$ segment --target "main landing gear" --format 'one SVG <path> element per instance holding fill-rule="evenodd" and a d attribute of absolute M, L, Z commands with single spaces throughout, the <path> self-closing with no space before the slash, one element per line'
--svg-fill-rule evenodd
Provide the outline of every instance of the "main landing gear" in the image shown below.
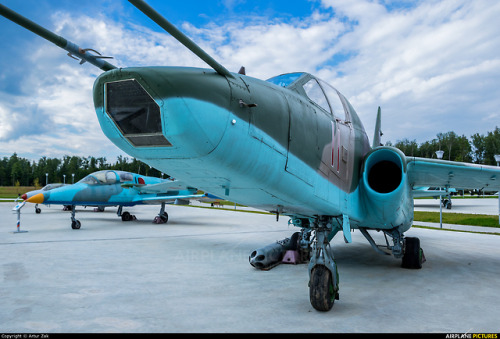
<path fill-rule="evenodd" d="M 339 276 L 336 263 L 331 249 L 330 242 L 339 231 L 343 231 L 345 241 L 350 243 L 351 239 L 349 234 L 350 226 L 345 220 L 341 223 L 338 218 L 327 216 L 320 216 L 316 218 L 292 218 L 290 223 L 302 229 L 300 233 L 296 232 L 292 237 L 253 251 L 249 258 L 249 263 L 257 269 L 268 270 L 280 263 L 285 252 L 292 250 L 297 250 L 300 257 L 304 258 L 304 254 L 310 258 L 308 267 L 309 277 L 309 295 L 311 304 L 317 311 L 328 311 L 333 307 L 335 300 L 339 300 Z M 377 245 L 365 228 L 358 228 L 377 252 L 403 259 L 401 267 L 413 269 L 420 269 L 425 261 L 425 257 L 418 238 L 404 237 L 397 228 L 390 230 L 383 230 L 387 245 Z M 388 236 L 392 237 L 393 245 L 389 245 Z"/>
<path fill-rule="evenodd" d="M 166 211 L 165 213 L 165 203 L 163 202 L 160 210 L 159 215 L 154 218 L 153 223 L 157 224 L 161 224 L 169 222 L 168 221 L 168 215 Z"/>
<path fill-rule="evenodd" d="M 168 219 L 168 214 L 165 210 L 165 203 L 162 203 L 159 215 L 154 218 L 153 223 L 160 224 L 167 223 Z M 122 212 L 122 210 L 123 206 L 119 206 L 117 213 L 117 215 L 121 217 L 123 222 L 124 221 L 130 221 L 135 220 L 137 219 L 135 215 L 133 215 L 128 212 Z"/>
<path fill-rule="evenodd" d="M 120 205 L 117 211 L 117 214 L 120 218 L 121 216 L 122 221 L 129 221 L 136 220 L 136 219 L 135 215 L 133 215 L 126 211 L 124 212 L 122 212 L 123 207 L 124 206 Z"/>
<path fill-rule="evenodd" d="M 421 269 L 423 264 L 426 260 L 423 250 L 420 246 L 420 242 L 419 238 L 413 237 L 404 237 L 397 228 L 390 230 L 383 230 L 386 243 L 386 245 L 377 245 L 366 229 L 360 227 L 359 230 L 363 234 L 370 244 L 377 252 L 388 255 L 392 255 L 396 258 L 402 258 L 402 267 L 410 269 Z M 387 238 L 388 234 L 392 238 L 393 244 L 391 247 Z"/>
<path fill-rule="evenodd" d="M 441 200 L 441 202 L 442 206 L 446 208 L 447 209 L 451 209 L 452 207 L 452 203 L 451 198 L 448 197 Z"/>

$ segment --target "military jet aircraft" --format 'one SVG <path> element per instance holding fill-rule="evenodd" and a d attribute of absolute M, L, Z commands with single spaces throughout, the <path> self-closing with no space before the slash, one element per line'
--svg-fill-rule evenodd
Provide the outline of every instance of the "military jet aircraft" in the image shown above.
<path fill-rule="evenodd" d="M 107 206 L 119 206 L 117 213 L 125 222 L 136 218 L 128 212 L 122 210 L 124 206 L 132 206 L 142 204 L 162 204 L 159 214 L 154 218 L 153 223 L 167 223 L 169 214 L 165 211 L 165 203 L 173 203 L 188 204 L 190 199 L 201 199 L 208 196 L 208 194 L 198 194 L 196 188 L 189 187 L 176 180 L 162 179 L 154 177 L 150 177 L 124 171 L 104 170 L 90 174 L 73 185 L 67 185 L 49 190 L 42 190 L 38 193 L 26 195 L 25 201 L 37 204 L 58 204 L 71 207 L 71 228 L 80 230 L 81 222 L 75 218 L 75 206 L 95 206 L 102 210 Z"/>
<path fill-rule="evenodd" d="M 457 190 L 453 188 L 448 189 L 441 187 L 413 187 L 412 195 L 416 198 L 421 197 L 432 197 L 436 200 L 439 196 L 441 205 L 447 209 L 451 209 L 452 205 L 451 194 L 457 192 Z"/>
<path fill-rule="evenodd" d="M 402 258 L 402 267 L 421 268 L 423 255 L 419 239 L 403 236 L 413 223 L 413 205 L 412 186 L 500 188 L 500 169 L 494 167 L 410 157 L 393 147 L 380 146 L 381 121 L 379 113 L 371 147 L 361 120 L 350 103 L 338 90 L 309 73 L 297 72 L 279 75 L 266 81 L 246 76 L 243 68 L 237 73 L 230 72 L 146 3 L 140 0 L 128 0 L 135 6 L 209 65 L 212 69 L 180 67 L 141 67 L 119 68 L 21 16 L 2 5 L 0 14 L 54 43 L 81 60 L 92 64 L 105 71 L 95 81 L 93 89 L 94 107 L 103 132 L 120 149 L 163 172 L 168 173 L 204 191 L 244 205 L 251 206 L 289 217 L 289 223 L 302 229 L 286 241 L 251 252 L 249 260 L 257 269 L 267 265 L 267 259 L 279 246 L 310 254 L 309 267 L 309 295 L 312 306 L 319 311 L 329 311 L 339 296 L 338 270 L 330 246 L 331 239 L 340 231 L 347 242 L 352 242 L 350 231 L 357 228 L 377 252 L 385 253 L 369 234 L 369 230 L 381 231 L 393 241 L 391 246 L 387 240 L 386 250 L 397 258 Z"/>

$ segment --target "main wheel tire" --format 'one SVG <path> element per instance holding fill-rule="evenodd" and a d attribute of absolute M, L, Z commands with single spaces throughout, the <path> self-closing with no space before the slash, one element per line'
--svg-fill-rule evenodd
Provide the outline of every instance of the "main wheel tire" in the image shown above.
<path fill-rule="evenodd" d="M 123 222 L 124 221 L 130 221 L 132 218 L 131 214 L 128 212 L 123 212 L 121 216 Z"/>
<path fill-rule="evenodd" d="M 420 243 L 419 238 L 409 237 L 404 240 L 406 241 L 405 252 L 402 261 L 402 267 L 412 269 L 421 269 L 423 260 L 423 251 L 420 247 Z"/>
<path fill-rule="evenodd" d="M 333 306 L 334 302 L 336 298 L 336 292 L 333 284 L 332 273 L 323 265 L 318 265 L 313 268 L 311 274 L 310 287 L 310 300 L 311 304 L 316 310 L 321 311 L 329 311 Z"/>

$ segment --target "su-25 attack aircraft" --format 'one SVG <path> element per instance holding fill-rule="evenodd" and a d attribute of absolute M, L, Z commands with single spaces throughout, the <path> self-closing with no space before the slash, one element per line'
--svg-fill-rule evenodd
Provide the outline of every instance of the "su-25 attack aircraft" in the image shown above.
<path fill-rule="evenodd" d="M 71 206 L 71 228 L 80 230 L 81 222 L 75 218 L 75 206 L 94 206 L 101 209 L 107 206 L 119 206 L 117 214 L 124 221 L 134 220 L 135 216 L 121 210 L 125 206 L 134 206 L 140 204 L 162 204 L 159 214 L 154 218 L 153 223 L 167 223 L 169 214 L 165 211 L 165 203 L 173 203 L 188 204 L 190 199 L 202 199 L 209 196 L 208 194 L 197 194 L 197 188 L 187 187 L 178 181 L 145 176 L 129 172 L 110 170 L 102 170 L 88 175 L 73 185 L 67 185 L 40 192 L 34 194 L 30 192 L 26 193 L 25 201 L 37 204 L 57 204 Z"/>
<path fill-rule="evenodd" d="M 142 67 L 118 68 L 92 53 L 28 20 L 4 6 L 0 7 L 1 14 L 66 50 L 73 56 L 93 64 L 104 71 L 95 81 L 93 89 L 94 106 L 103 132 L 111 141 L 128 154 L 199 189 L 238 203 L 259 208 L 290 217 L 289 223 L 300 228 L 290 239 L 254 251 L 248 260 L 257 268 L 265 266 L 277 247 L 290 247 L 309 254 L 309 293 L 312 306 L 321 311 L 330 310 L 339 295 L 339 276 L 329 243 L 340 230 L 347 242 L 351 242 L 351 229 L 359 229 L 376 251 L 381 252 L 368 230 L 381 231 L 393 241 L 391 246 L 387 240 L 387 251 L 402 261 L 404 267 L 420 268 L 423 256 L 419 239 L 403 236 L 413 222 L 413 204 L 412 187 L 423 186 L 500 189 L 500 169 L 493 167 L 409 157 L 396 148 L 380 146 L 380 114 L 378 114 L 372 148 L 358 115 L 347 99 L 334 88 L 310 74 L 301 72 L 280 75 L 265 81 L 244 75 L 244 67 L 237 73 L 231 73 L 147 4 L 139 0 L 128 0 L 136 7 L 207 63 L 212 69 L 177 67 Z"/>

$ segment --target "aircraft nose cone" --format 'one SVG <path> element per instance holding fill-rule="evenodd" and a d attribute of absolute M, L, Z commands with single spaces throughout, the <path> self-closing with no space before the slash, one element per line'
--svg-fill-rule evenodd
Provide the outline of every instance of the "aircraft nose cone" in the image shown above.
<path fill-rule="evenodd" d="M 26 193 L 21 196 L 21 197 L 23 200 L 27 200 L 27 194 Z"/>
<path fill-rule="evenodd" d="M 41 193 L 40 193 L 33 196 L 26 200 L 27 202 L 34 203 L 38 204 L 43 203 L 44 199 L 44 195 Z"/>

